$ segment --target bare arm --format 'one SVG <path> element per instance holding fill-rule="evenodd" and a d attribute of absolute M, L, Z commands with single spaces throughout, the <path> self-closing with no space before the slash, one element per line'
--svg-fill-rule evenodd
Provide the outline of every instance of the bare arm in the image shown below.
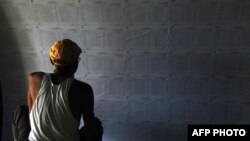
<path fill-rule="evenodd" d="M 36 98 L 38 94 L 38 92 L 40 88 L 43 77 L 43 75 L 46 73 L 40 72 L 34 72 L 30 74 L 29 73 L 28 80 L 28 101 L 29 113 L 31 110 L 33 105 Z"/>
<path fill-rule="evenodd" d="M 84 100 L 83 103 L 83 114 L 84 124 L 86 131 L 86 136 L 87 140 L 91 141 L 94 140 L 95 136 L 95 131 L 96 133 L 94 123 L 94 98 L 93 91 L 91 87 L 92 86 L 87 85 L 87 87 L 85 87 L 84 96 L 85 96 L 83 100 Z"/>
<path fill-rule="evenodd" d="M 28 90 L 28 102 L 29 114 L 33 105 L 33 101 L 35 101 L 33 99 L 35 98 L 32 98 L 32 95 L 30 90 Z"/>

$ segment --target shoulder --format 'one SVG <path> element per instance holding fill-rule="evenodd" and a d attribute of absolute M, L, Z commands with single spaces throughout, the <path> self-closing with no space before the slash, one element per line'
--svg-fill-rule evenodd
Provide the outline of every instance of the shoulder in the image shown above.
<path fill-rule="evenodd" d="M 28 75 L 28 80 L 33 83 L 36 82 L 41 82 L 43 78 L 43 76 L 46 74 L 43 72 L 33 72 Z"/>
<path fill-rule="evenodd" d="M 91 85 L 90 85 L 87 83 L 74 79 L 74 81 L 73 81 L 69 91 L 69 99 L 75 99 L 73 100 L 77 103 L 79 103 L 79 106 L 77 107 L 83 107 L 81 108 L 85 107 L 84 105 L 89 103 L 93 103 L 94 97 L 93 91 Z"/>
<path fill-rule="evenodd" d="M 77 89 L 79 90 L 86 91 L 84 92 L 88 91 L 92 91 L 92 89 L 91 85 L 85 82 L 74 79 L 73 83 L 72 81 L 72 86 Z"/>
<path fill-rule="evenodd" d="M 30 98 L 34 100 L 36 97 L 40 88 L 43 77 L 45 73 L 43 72 L 33 72 L 29 74 L 28 77 L 28 86 L 29 96 L 32 97 Z"/>
<path fill-rule="evenodd" d="M 29 74 L 28 77 L 32 79 L 37 78 L 43 78 L 43 77 L 45 74 L 45 72 L 33 72 Z"/>

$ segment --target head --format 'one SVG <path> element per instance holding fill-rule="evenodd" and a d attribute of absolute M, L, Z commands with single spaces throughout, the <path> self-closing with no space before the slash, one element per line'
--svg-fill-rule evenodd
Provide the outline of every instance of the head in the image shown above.
<path fill-rule="evenodd" d="M 60 40 L 53 43 L 50 50 L 50 60 L 53 66 L 54 64 L 56 73 L 60 73 L 66 75 L 73 75 L 76 71 L 78 67 L 78 65 L 79 57 L 82 52 L 81 48 L 74 42 L 72 40 L 68 39 L 62 39 L 64 40 Z"/>

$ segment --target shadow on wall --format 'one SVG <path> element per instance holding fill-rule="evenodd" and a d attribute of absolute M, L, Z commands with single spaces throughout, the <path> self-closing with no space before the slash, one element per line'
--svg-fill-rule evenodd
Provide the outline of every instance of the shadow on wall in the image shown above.
<path fill-rule="evenodd" d="M 2 118 L 3 114 L 3 104 L 2 97 L 2 93 L 1 82 L 0 85 L 0 116 L 1 114 L 0 119 L 0 140 L 2 137 L 2 131 L 3 127 L 2 129 L 2 124 L 3 116 Z"/>
<path fill-rule="evenodd" d="M 1 133 L 0 140 L 11 140 L 12 135 L 11 128 L 11 118 L 12 112 L 14 109 L 19 103 L 22 98 L 23 94 L 20 94 L 20 85 L 24 85 L 16 81 L 17 76 L 22 76 L 24 75 L 24 71 L 23 64 L 20 52 L 17 38 L 15 33 L 15 29 L 11 24 L 11 19 L 15 19 L 12 17 L 8 17 L 12 15 L 9 12 L 11 11 L 9 7 L 4 4 L 0 3 L 0 40 L 1 44 L 0 51 L 0 67 L 1 65 L 0 74 L 0 82 L 1 86 L 0 105 L 1 118 L 0 116 L 1 121 L 0 128 Z"/>

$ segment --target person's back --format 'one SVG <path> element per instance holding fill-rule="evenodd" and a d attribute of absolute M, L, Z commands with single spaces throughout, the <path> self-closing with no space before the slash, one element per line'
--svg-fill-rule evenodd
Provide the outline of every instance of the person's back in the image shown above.
<path fill-rule="evenodd" d="M 53 43 L 50 53 L 50 58 L 51 62 L 55 67 L 55 73 L 49 74 L 41 72 L 34 72 L 29 75 L 29 84 L 28 101 L 30 116 L 31 131 L 29 136 L 29 140 L 46 141 L 79 141 L 79 127 L 81 115 L 83 116 L 84 121 L 84 125 L 86 129 L 86 135 L 89 141 L 94 140 L 93 134 L 94 122 L 94 99 L 92 90 L 91 86 L 85 83 L 78 80 L 74 79 L 74 73 L 76 72 L 78 65 L 78 60 L 81 50 L 75 43 L 70 40 L 64 40 L 56 42 L 54 45 Z"/>
<path fill-rule="evenodd" d="M 75 119 L 70 109 L 70 105 L 68 100 L 71 84 L 74 79 L 71 76 L 59 84 L 54 84 L 51 80 L 51 74 L 44 74 L 40 89 L 35 102 L 32 109 L 30 113 L 31 132 L 30 133 L 29 140 L 46 140 L 57 141 L 55 140 L 62 141 L 79 141 L 78 129 L 79 125 L 79 120 Z"/>

